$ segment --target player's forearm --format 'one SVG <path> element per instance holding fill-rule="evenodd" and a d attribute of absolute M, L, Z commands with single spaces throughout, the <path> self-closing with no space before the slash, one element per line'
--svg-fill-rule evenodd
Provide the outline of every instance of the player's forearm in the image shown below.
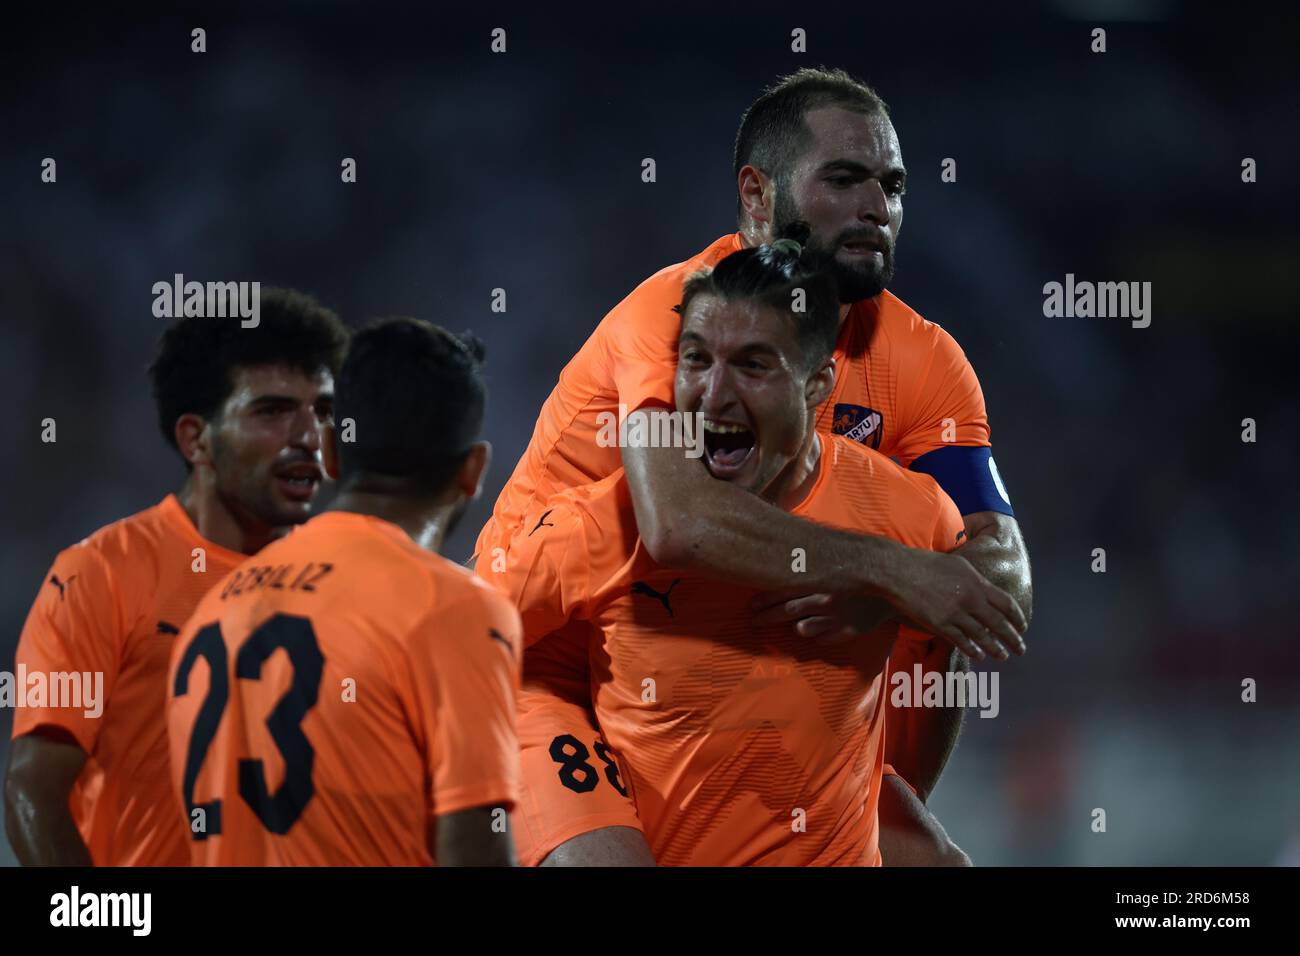
<path fill-rule="evenodd" d="M 653 867 L 657 865 L 641 831 L 625 826 L 611 826 L 580 834 L 557 847 L 541 863 L 541 867 Z"/>
<path fill-rule="evenodd" d="M 926 801 L 937 785 L 943 770 L 957 743 L 965 713 L 960 707 L 895 707 L 891 704 L 886 723 L 887 728 L 885 759 L 916 791 L 922 801 Z M 967 658 L 944 642 L 933 640 L 924 642 L 900 638 L 891 657 L 890 673 L 905 672 L 911 681 L 916 663 L 921 665 L 922 674 L 968 671 L 969 665 Z"/>
<path fill-rule="evenodd" d="M 1018 603 L 1028 623 L 1032 618 L 1032 580 L 1027 549 L 1019 528 L 1012 518 L 984 524 L 971 522 L 968 518 L 967 529 L 976 532 L 956 551 L 991 583 L 1005 591 Z"/>
<path fill-rule="evenodd" d="M 663 564 L 730 580 L 759 589 L 807 588 L 808 592 L 853 593 L 888 596 L 904 546 L 885 538 L 840 532 L 795 517 L 732 484 L 705 477 L 686 494 L 660 494 L 643 501 L 634 494 L 639 531 L 650 555 Z"/>
<path fill-rule="evenodd" d="M 93 866 L 93 861 L 67 806 L 67 794 L 60 802 L 59 795 L 8 782 L 5 789 L 6 803 L 6 834 L 20 863 L 25 866 Z"/>
<path fill-rule="evenodd" d="M 505 811 L 491 806 L 482 806 L 454 812 L 437 818 L 432 848 L 436 862 L 441 867 L 512 867 L 518 865 L 513 839 L 507 822 L 500 824 L 497 818 Z"/>
<path fill-rule="evenodd" d="M 970 858 L 952 841 L 941 824 L 921 801 L 894 777 L 886 776 L 882 782 L 879 804 L 879 844 L 883 865 L 889 867 L 972 866 Z"/>

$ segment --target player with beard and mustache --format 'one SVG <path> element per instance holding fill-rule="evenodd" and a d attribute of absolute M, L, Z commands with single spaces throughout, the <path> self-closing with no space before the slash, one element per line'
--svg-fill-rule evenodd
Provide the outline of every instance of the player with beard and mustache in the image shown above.
<path fill-rule="evenodd" d="M 56 556 L 24 626 L 15 658 L 29 672 L 76 672 L 101 675 L 106 704 L 98 716 L 55 702 L 16 710 L 5 788 L 7 835 L 24 865 L 186 865 L 190 856 L 171 792 L 163 711 L 167 665 L 176 633 L 207 590 L 229 570 L 307 517 L 324 476 L 323 448 L 332 425 L 334 383 L 349 337 L 337 315 L 301 292 L 262 289 L 259 324 L 245 329 L 238 319 L 192 316 L 177 320 L 163 334 L 149 372 L 161 432 L 189 469 L 183 487 L 152 507 L 103 528 Z"/>
<path fill-rule="evenodd" d="M 841 316 L 843 320 L 852 304 L 879 296 L 893 279 L 895 258 L 894 237 L 889 231 L 867 226 L 851 227 L 830 239 L 820 238 L 813 233 L 809 224 L 801 218 L 787 184 L 776 186 L 776 199 L 772 225 L 773 234 L 778 237 L 795 236 L 805 237 L 806 255 L 832 275 L 839 289 L 842 302 Z"/>
<path fill-rule="evenodd" d="M 878 800 L 882 788 L 887 669 L 899 624 L 885 621 L 872 633 L 865 618 L 849 640 L 803 638 L 784 622 L 756 626 L 750 608 L 754 592 L 742 585 L 655 564 L 639 541 L 627 483 L 621 469 L 601 482 L 570 489 L 536 506 L 549 520 L 512 549 L 503 579 L 523 618 L 525 642 L 577 639 L 576 656 L 588 659 L 593 702 L 602 734 L 620 753 L 620 773 L 654 858 L 661 866 L 879 866 Z M 702 460 L 712 479 L 730 482 L 792 514 L 843 530 L 887 536 L 914 547 L 946 552 L 957 546 L 963 521 L 932 477 L 906 470 L 845 435 L 826 435 L 815 428 L 816 410 L 832 389 L 839 304 L 834 282 L 794 240 L 740 250 L 687 283 L 681 307 L 682 333 L 675 393 L 678 412 L 701 417 L 710 436 Z M 599 777 L 583 774 L 583 752 L 570 740 L 563 779 L 550 763 L 526 754 L 522 769 L 531 804 L 560 810 L 594 792 Z M 796 288 L 804 294 L 802 313 L 790 308 Z"/>
<path fill-rule="evenodd" d="M 756 624 L 787 622 L 806 637 L 852 631 L 854 615 L 866 601 L 884 600 L 901 620 L 944 640 L 902 641 L 892 667 L 909 670 L 916 661 L 932 671 L 968 665 L 949 645 L 977 658 L 1023 653 L 1032 597 L 1027 551 L 991 454 L 983 394 L 971 365 L 951 336 L 888 292 L 902 218 L 906 171 L 888 109 L 875 92 L 841 71 L 804 69 L 782 80 L 757 99 L 741 121 L 734 152 L 739 228 L 685 261 L 654 274 L 609 313 L 567 367 L 540 412 L 534 435 L 476 543 L 480 573 L 489 579 L 516 542 L 529 534 L 532 508 L 562 490 L 602 480 L 624 466 L 642 542 L 658 564 L 713 576 L 769 592 L 755 608 Z M 879 536 L 852 534 L 812 525 L 710 476 L 697 460 L 666 447 L 609 447 L 597 440 L 607 416 L 647 408 L 671 408 L 680 319 L 674 311 L 686 280 L 740 249 L 768 243 L 798 222 L 807 223 L 812 247 L 826 256 L 841 288 L 841 316 L 835 352 L 836 388 L 818 411 L 817 429 L 865 444 L 913 470 L 930 474 L 957 504 L 963 518 L 966 543 L 951 555 L 911 548 Z M 887 775 L 880 801 L 884 864 L 966 862 L 923 806 L 957 740 L 961 711 L 917 708 L 891 712 L 885 756 L 899 773 Z M 650 862 L 636 827 L 618 823 L 634 811 L 613 785 L 583 793 L 586 823 L 554 815 L 519 834 L 523 862 Z M 547 665 L 545 639 L 527 654 L 519 730 L 526 758 L 531 745 L 569 757 L 554 741 L 576 739 L 603 745 L 581 695 L 581 678 L 562 679 Z M 745 454 L 744 432 L 726 437 L 731 454 Z M 592 818 L 605 821 L 605 829 L 589 833 Z"/>
<path fill-rule="evenodd" d="M 490 448 L 479 438 L 486 397 L 478 341 L 414 319 L 387 319 L 357 332 L 338 379 L 337 415 L 349 430 L 339 448 L 339 492 L 331 508 L 240 566 L 212 589 L 185 626 L 172 654 L 167 715 L 173 781 L 186 811 L 174 810 L 196 865 L 511 865 L 515 857 L 508 826 L 494 825 L 515 800 L 519 754 L 513 721 L 522 642 L 518 613 L 506 598 L 436 552 L 480 487 Z"/>

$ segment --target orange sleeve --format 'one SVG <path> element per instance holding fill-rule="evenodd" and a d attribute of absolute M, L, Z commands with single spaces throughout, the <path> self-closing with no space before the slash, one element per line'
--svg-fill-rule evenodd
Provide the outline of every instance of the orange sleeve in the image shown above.
<path fill-rule="evenodd" d="M 673 406 L 680 318 L 673 308 L 680 303 L 681 283 L 657 276 L 650 278 L 610 312 L 602 323 L 602 332 L 610 360 L 613 381 L 618 393 L 618 400 L 630 412 L 649 404 Z"/>
<path fill-rule="evenodd" d="M 494 575 L 481 556 L 476 571 L 516 603 L 522 618 L 526 645 L 518 718 L 521 794 L 512 816 L 512 829 L 521 865 L 537 866 L 559 845 L 582 834 L 607 827 L 620 826 L 641 829 L 624 765 L 600 733 L 592 710 L 588 648 L 594 634 L 587 618 L 600 600 L 600 585 L 626 557 L 623 536 L 617 528 L 600 529 L 601 517 L 622 498 L 610 497 L 609 484 L 622 481 L 618 472 L 590 495 L 599 516 L 563 495 L 535 508 L 521 525 L 525 530 L 513 541 L 502 572 Z"/>
<path fill-rule="evenodd" d="M 917 475 L 927 489 L 931 498 L 930 505 L 934 515 L 933 525 L 926 540 L 930 549 L 942 553 L 952 552 L 964 542 L 964 522 L 956 505 L 929 475 Z M 899 624 L 899 637 L 901 642 L 914 642 L 927 643 L 934 639 L 934 635 L 905 624 Z"/>
<path fill-rule="evenodd" d="M 964 531 L 964 522 L 958 508 L 951 498 L 936 484 L 934 485 L 936 512 L 931 547 L 934 551 L 944 553 L 952 551 L 965 542 Z"/>
<path fill-rule="evenodd" d="M 893 776 L 903 783 L 911 792 L 915 796 L 919 799 L 919 795 L 914 787 L 900 774 L 896 770 L 890 763 L 884 763 L 882 769 L 882 776 Z"/>
<path fill-rule="evenodd" d="M 103 675 L 103 691 L 100 704 L 111 698 L 120 664 L 123 637 L 129 627 L 122 610 L 115 573 L 97 551 L 88 546 L 75 546 L 60 553 L 44 577 L 40 591 L 28 615 L 16 652 L 16 663 L 28 673 L 83 672 Z M 67 730 L 87 753 L 93 752 L 102 724 L 102 713 L 88 717 L 83 706 L 67 707 L 47 706 L 55 702 L 47 699 L 46 706 L 16 706 L 12 732 L 14 739 L 49 724 Z"/>
<path fill-rule="evenodd" d="M 894 453 L 905 468 L 927 452 L 954 445 L 986 446 L 990 444 L 986 408 L 979 380 L 961 348 L 948 333 L 937 325 L 930 325 L 925 334 L 912 335 L 903 350 L 899 379 L 901 383 L 914 383 L 910 401 L 899 409 L 900 437 Z M 913 338 L 922 345 L 910 344 Z"/>
<path fill-rule="evenodd" d="M 525 645 L 530 646 L 552 632 L 558 630 L 572 618 L 584 616 L 590 590 L 590 566 L 584 536 L 584 515 L 578 507 L 566 504 L 539 506 L 525 518 L 524 530 L 512 543 L 500 571 L 494 570 L 491 557 L 480 556 L 476 570 L 480 577 L 509 597 L 518 609 L 522 624 Z"/>
<path fill-rule="evenodd" d="M 476 806 L 512 807 L 517 796 L 519 753 L 515 721 L 516 696 L 519 686 L 522 639 L 518 615 L 503 597 L 479 585 L 462 598 L 440 606 L 424 619 L 421 636 L 410 648 L 412 678 L 417 696 L 415 708 L 425 731 L 431 779 L 431 806 L 438 817 Z"/>

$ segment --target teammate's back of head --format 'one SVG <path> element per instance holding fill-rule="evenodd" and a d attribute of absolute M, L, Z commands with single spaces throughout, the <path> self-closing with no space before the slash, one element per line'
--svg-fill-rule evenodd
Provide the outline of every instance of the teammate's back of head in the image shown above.
<path fill-rule="evenodd" d="M 340 484 L 343 491 L 377 487 L 391 494 L 430 499 L 459 491 L 471 499 L 476 494 L 487 454 L 487 445 L 479 440 L 486 400 L 486 387 L 481 369 L 483 345 L 469 332 L 458 335 L 426 321 L 400 317 L 377 320 L 356 333 L 336 384 L 336 420 L 339 431 Z"/>
<path fill-rule="evenodd" d="M 742 249 L 724 258 L 711 270 L 693 276 L 685 283 L 678 311 L 684 318 L 695 300 L 708 296 L 728 302 L 749 300 L 764 304 L 787 316 L 795 325 L 798 342 L 802 351 L 802 367 L 810 373 L 824 363 L 834 351 L 838 331 L 840 302 L 834 277 L 825 267 L 823 257 L 808 246 L 809 230 L 805 223 L 795 222 L 788 228 L 782 238 L 773 243 Z"/>

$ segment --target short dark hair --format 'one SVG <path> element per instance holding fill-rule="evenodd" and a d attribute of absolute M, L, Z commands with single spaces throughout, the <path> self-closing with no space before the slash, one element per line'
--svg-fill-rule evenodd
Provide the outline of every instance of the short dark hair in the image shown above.
<path fill-rule="evenodd" d="M 325 369 L 336 375 L 342 364 L 350 334 L 337 315 L 307 294 L 289 289 L 260 288 L 259 324 L 245 328 L 238 317 L 187 316 L 176 320 L 161 334 L 148 371 L 161 434 L 176 449 L 175 423 L 182 414 L 197 414 L 207 419 L 213 418 L 230 395 L 234 385 L 233 371 L 242 367 L 272 364 L 288 365 L 312 376 Z"/>
<path fill-rule="evenodd" d="M 838 335 L 840 302 L 836 283 L 824 260 L 808 248 L 810 229 L 806 223 L 797 221 L 788 227 L 781 238 L 770 244 L 740 250 L 725 257 L 711 270 L 694 275 L 684 284 L 682 302 L 676 309 L 684 317 L 691 302 L 700 295 L 712 294 L 726 301 L 749 299 L 759 301 L 790 317 L 794 322 L 806 369 L 811 373 L 833 354 Z M 795 289 L 803 289 L 803 311 L 794 311 Z"/>
<path fill-rule="evenodd" d="M 406 478 L 431 492 L 441 491 L 456 473 L 481 431 L 486 401 L 486 387 L 482 371 L 483 345 L 470 331 L 458 335 L 426 321 L 404 317 L 378 319 L 356 333 L 336 385 L 336 419 L 342 431 L 350 418 L 355 423 L 354 440 L 339 443 L 341 481 L 344 485 L 362 474 Z"/>
<path fill-rule="evenodd" d="M 794 165 L 810 144 L 811 135 L 804 118 L 808 111 L 830 106 L 839 107 L 865 115 L 878 114 L 888 116 L 888 106 L 873 89 L 842 70 L 821 67 L 801 69 L 780 79 L 760 95 L 743 115 L 735 142 L 733 179 L 746 164 L 756 166 L 778 183 L 778 187 L 784 186 Z M 738 216 L 744 213 L 738 202 Z"/>

